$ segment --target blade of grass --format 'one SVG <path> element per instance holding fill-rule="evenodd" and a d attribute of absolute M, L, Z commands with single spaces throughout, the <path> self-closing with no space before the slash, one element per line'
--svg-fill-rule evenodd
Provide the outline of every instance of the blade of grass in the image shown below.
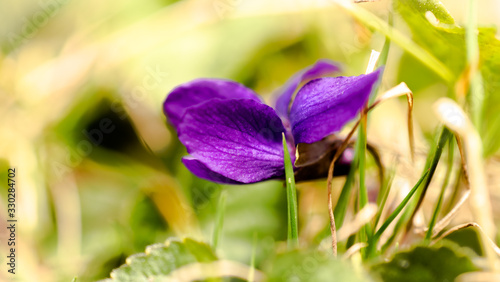
<path fill-rule="evenodd" d="M 428 178 L 427 178 L 423 188 L 419 194 L 418 202 L 416 204 L 414 209 L 413 207 L 412 213 L 406 226 L 406 231 L 410 230 L 413 223 L 413 219 L 418 211 L 422 203 L 433 177 L 442 154 L 443 149 L 447 142 L 452 137 L 452 133 L 445 127 L 443 127 L 441 132 L 437 146 L 431 155 L 432 159 L 429 166 L 426 165 L 426 173 L 430 174 Z"/>
<path fill-rule="evenodd" d="M 360 114 L 360 124 L 358 132 L 358 138 L 356 144 L 357 149 L 358 153 L 359 185 L 359 210 L 363 209 L 368 203 L 368 194 L 365 181 L 366 175 L 366 169 L 367 133 L 367 126 L 368 104 L 366 104 Z M 372 50 L 371 56 L 365 74 L 372 73 L 378 61 L 380 54 L 379 52 Z M 368 241 L 372 233 L 371 227 L 369 222 L 360 229 L 360 234 L 359 238 L 361 242 Z M 373 93 L 377 93 L 379 86 L 378 82 L 372 90 L 371 96 L 377 96 Z"/>
<path fill-rule="evenodd" d="M 415 193 L 419 187 L 421 183 L 422 183 L 429 173 L 429 169 L 422 176 L 414 186 L 403 200 L 398 206 L 391 214 L 388 218 L 376 232 L 374 236 L 374 238 L 379 238 L 381 235 L 399 214 L 407 204 Z"/>
<path fill-rule="evenodd" d="M 479 51 L 477 23 L 477 0 L 468 0 L 468 12 L 466 29 L 465 33 L 466 37 L 466 51 L 469 68 L 469 80 L 470 84 L 469 98 L 468 100 L 470 104 L 471 114 L 471 119 L 475 127 L 479 130 L 481 127 L 481 120 L 484 97 L 484 91 L 481 73 L 479 70 Z"/>
<path fill-rule="evenodd" d="M 295 184 L 294 173 L 292 164 L 288 150 L 286 139 L 283 132 L 282 139 L 283 137 L 284 161 L 286 181 L 287 201 L 288 225 L 288 248 L 291 249 L 298 247 L 299 243 L 298 236 L 298 210 L 296 190 Z"/>
<path fill-rule="evenodd" d="M 406 51 L 432 70 L 442 78 L 450 85 L 454 83 L 454 78 L 449 68 L 427 51 L 418 45 L 405 35 L 391 26 L 375 15 L 359 6 L 353 4 L 349 1 L 345 0 L 336 0 L 335 2 L 363 24 L 380 32 L 397 44 Z"/>
<path fill-rule="evenodd" d="M 378 224 L 383 213 L 384 208 L 388 197 L 390 192 L 390 188 L 395 175 L 395 170 L 393 169 L 385 182 L 387 182 L 380 189 L 379 195 L 377 201 L 378 211 L 376 216 L 375 217 L 374 228 L 377 228 Z M 382 188 L 385 187 L 385 189 Z"/>
<path fill-rule="evenodd" d="M 212 246 L 214 250 L 216 250 L 218 245 L 218 242 L 220 238 L 222 232 L 223 226 L 224 215 L 226 199 L 227 195 L 226 191 L 223 190 L 220 194 L 219 204 L 218 207 L 216 216 L 216 220 L 213 233 L 212 242 Z"/>
<path fill-rule="evenodd" d="M 366 124 L 367 122 L 366 115 L 363 115 L 361 119 L 360 125 L 358 133 L 357 145 L 359 162 L 359 168 L 358 166 L 359 174 L 359 209 L 363 208 L 367 205 L 368 201 L 368 194 L 365 182 L 366 162 Z M 360 230 L 360 234 L 359 238 L 361 242 L 365 242 L 370 237 L 371 233 L 371 228 L 369 224 L 367 224 Z"/>
<path fill-rule="evenodd" d="M 416 204 L 410 202 L 409 206 L 404 212 L 398 220 L 394 228 L 393 234 L 390 237 L 386 242 L 382 248 L 382 251 L 385 251 L 388 247 L 392 245 L 393 241 L 398 237 L 399 232 L 406 224 L 409 230 L 410 226 L 407 223 L 413 215 L 413 211 Z M 436 142 L 432 142 L 433 146 L 432 148 L 427 156 L 426 161 L 423 172 L 424 173 L 432 166 L 433 160 L 435 160 L 436 153 L 438 146 L 441 135 L 442 137 L 442 132 L 444 129 L 442 127 L 439 139 L 436 138 Z"/>
<path fill-rule="evenodd" d="M 418 189 L 423 181 L 425 180 L 429 173 L 428 169 L 421 177 L 403 200 L 391 214 L 388 218 L 376 232 L 372 237 L 368 247 L 368 252 L 367 250 L 368 255 L 372 255 L 376 249 L 376 245 L 378 240 L 382 234 L 392 222 L 401 212 L 406 206 L 412 197 Z"/>
<path fill-rule="evenodd" d="M 443 209 L 443 213 L 447 214 L 448 213 L 452 210 L 457 198 L 458 198 L 459 193 L 461 184 L 461 180 L 464 176 L 464 171 L 462 167 L 459 172 L 458 172 L 454 181 L 454 184 L 452 193 L 447 201 L 447 203 Z"/>
<path fill-rule="evenodd" d="M 355 149 L 353 161 L 351 165 L 350 169 L 338 200 L 334 210 L 334 215 L 336 222 L 337 228 L 341 228 L 343 224 L 347 210 L 348 205 L 350 200 L 350 196 L 352 189 L 356 172 L 356 169 L 358 165 L 357 149 L 356 151 Z"/>
<path fill-rule="evenodd" d="M 438 141 L 434 143 L 433 148 L 429 152 L 427 156 L 426 163 L 424 167 L 423 174 L 429 172 L 429 176 L 426 182 L 426 186 L 429 185 L 440 157 L 444 143 L 440 146 L 438 145 L 442 143 L 444 137 L 449 134 L 451 134 L 444 126 L 441 130 Z M 406 230 L 410 229 L 412 224 L 413 218 L 417 211 L 418 203 L 410 202 L 408 207 L 401 216 L 398 220 L 394 228 L 393 234 L 389 238 L 382 248 L 382 251 L 385 251 L 394 241 L 397 237 L 401 229 L 406 225 Z M 423 192 L 419 192 L 419 202 L 423 194 Z M 444 134 L 445 130 L 448 133 Z"/>
<path fill-rule="evenodd" d="M 356 244 L 356 236 L 357 238 L 356 234 L 351 235 L 347 240 L 346 243 L 346 249 L 348 249 L 352 247 L 352 246 Z"/>
<path fill-rule="evenodd" d="M 376 63 L 376 68 L 378 68 L 386 65 L 388 58 L 389 51 L 391 43 L 391 42 L 390 38 L 386 36 L 383 47 L 382 46 L 382 51 L 379 53 L 377 62 Z M 393 24 L 393 16 L 392 11 L 389 11 L 388 25 L 392 28 Z M 377 95 L 371 95 L 369 99 L 369 103 L 367 104 L 371 105 L 376 101 Z"/>
<path fill-rule="evenodd" d="M 247 281 L 255 281 L 255 260 L 257 244 L 257 233 L 254 233 L 253 239 L 253 243 L 251 257 L 250 268 Z"/>
<path fill-rule="evenodd" d="M 389 37 L 386 37 L 382 50 L 380 53 L 379 59 L 377 63 L 377 67 L 383 66 L 386 65 L 390 48 L 391 41 Z M 393 26 L 393 15 L 392 10 L 390 10 L 388 16 L 388 26 L 392 28 Z M 369 102 L 373 103 L 374 99 Z"/>
<path fill-rule="evenodd" d="M 441 189 L 440 194 L 435 207 L 425 238 L 425 240 L 429 242 L 432 237 L 434 225 L 436 224 L 437 218 L 440 212 L 443 201 L 445 191 L 450 179 L 453 166 L 454 156 L 454 142 L 453 138 L 449 138 L 448 149 L 448 156 L 447 169 L 443 183 Z"/>
<path fill-rule="evenodd" d="M 346 250 L 352 247 L 356 242 L 357 239 L 359 242 L 359 232 L 356 234 L 354 234 L 349 237 L 346 243 Z M 359 210 L 358 207 L 358 205 L 354 204 L 353 205 L 353 214 L 357 214 Z M 359 195 L 360 194 L 356 193 L 354 195 L 353 203 L 357 203 L 358 201 Z"/>

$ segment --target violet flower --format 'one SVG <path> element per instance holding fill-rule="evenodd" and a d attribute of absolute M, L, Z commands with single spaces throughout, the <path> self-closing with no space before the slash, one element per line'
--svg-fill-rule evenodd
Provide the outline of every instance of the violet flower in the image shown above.
<path fill-rule="evenodd" d="M 175 129 L 181 142 L 186 146 L 189 156 L 184 157 L 182 161 L 189 170 L 197 176 L 214 182 L 230 184 L 245 184 L 284 177 L 284 153 L 282 145 L 282 132 L 287 136 L 287 141 L 291 148 L 292 163 L 295 158 L 295 145 L 301 143 L 314 143 L 329 135 L 337 132 L 361 110 L 367 101 L 374 85 L 378 82 L 381 73 L 381 69 L 369 74 L 349 77 L 321 77 L 339 70 L 337 66 L 330 61 L 322 60 L 294 75 L 281 90 L 274 109 L 263 103 L 260 97 L 251 90 L 236 82 L 219 79 L 198 79 L 182 84 L 171 91 L 164 102 L 164 112 Z M 292 103 L 292 98 L 297 86 L 304 84 L 298 91 Z"/>

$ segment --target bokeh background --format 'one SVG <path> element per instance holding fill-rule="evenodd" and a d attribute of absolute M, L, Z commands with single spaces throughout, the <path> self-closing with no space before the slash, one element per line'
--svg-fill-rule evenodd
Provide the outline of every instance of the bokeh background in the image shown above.
<path fill-rule="evenodd" d="M 162 104 L 168 92 L 178 84 L 200 77 L 218 77 L 239 81 L 271 101 L 272 94 L 295 72 L 321 58 L 331 59 L 343 64 L 343 75 L 363 74 L 372 49 L 381 51 L 385 37 L 366 28 L 329 0 L 264 1 L 236 0 L 181 1 L 155 0 L 96 1 L 60 0 L 2 0 L 0 4 L 0 117 L 0 181 L 5 184 L 8 167 L 16 167 L 18 232 L 17 237 L 18 272 L 16 276 L 19 281 L 68 281 L 74 277 L 84 282 L 106 278 L 112 269 L 122 264 L 127 256 L 143 251 L 147 245 L 164 241 L 171 236 L 190 236 L 209 243 L 221 192 L 226 194 L 226 208 L 223 232 L 218 251 L 222 256 L 248 264 L 255 245 L 257 267 L 286 239 L 286 212 L 285 191 L 279 181 L 243 186 L 222 186 L 198 179 L 183 167 L 180 159 L 186 152 L 162 113 Z M 446 95 L 447 89 L 437 76 L 414 60 L 409 60 L 400 47 L 392 44 L 382 86 L 386 90 L 404 79 L 415 92 L 415 116 L 421 154 L 426 155 L 426 140 L 433 134 L 438 122 L 429 109 L 437 97 Z M 407 154 L 405 100 L 388 102 L 382 110 L 375 110 L 368 139 L 379 147 L 382 153 L 393 157 Z M 327 225 L 326 196 L 324 181 L 300 184 L 301 238 L 313 243 L 315 235 Z M 500 1 L 482 0 L 479 6 L 479 23 L 483 26 L 500 26 Z M 386 20 L 391 7 L 388 0 L 359 4 Z M 465 19 L 465 1 L 442 1 L 460 25 Z M 7 230 L 0 229 L 0 280 L 9 279 L 5 264 Z M 6 222 L 6 189 L 1 188 L 0 221 Z M 401 19 L 395 16 L 394 26 L 410 36 L 409 30 Z M 492 168 L 496 169 L 495 153 L 498 147 L 488 147 Z"/>

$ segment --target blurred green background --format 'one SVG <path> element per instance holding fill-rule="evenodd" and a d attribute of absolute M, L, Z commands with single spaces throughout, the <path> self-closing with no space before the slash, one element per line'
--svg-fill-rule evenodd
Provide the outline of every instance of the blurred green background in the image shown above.
<path fill-rule="evenodd" d="M 195 178 L 179 161 L 186 152 L 162 113 L 162 104 L 168 92 L 178 84 L 200 77 L 216 77 L 236 80 L 255 90 L 269 101 L 272 93 L 294 73 L 324 57 L 342 63 L 345 76 L 364 73 L 371 49 L 381 50 L 386 37 L 368 29 L 330 1 L 323 0 L 265 1 L 235 0 L 182 1 L 155 0 L 97 1 L 58 0 L 21 1 L 3 0 L 0 4 L 0 98 L 1 127 L 0 166 L 1 182 L 5 183 L 7 168 L 16 167 L 18 234 L 18 281 L 68 281 L 77 275 L 80 282 L 107 278 L 112 269 L 122 264 L 127 256 L 140 252 L 148 245 L 166 240 L 170 236 L 191 236 L 203 241 L 210 241 L 220 192 L 227 193 L 227 205 L 218 253 L 224 257 L 249 264 L 253 244 L 257 245 L 257 267 L 286 239 L 286 213 L 285 190 L 280 182 L 272 181 L 253 185 L 224 187 Z M 429 115 L 429 107 L 437 97 L 446 96 L 447 86 L 437 75 L 403 53 L 399 46 L 392 44 L 382 86 L 385 90 L 403 80 L 414 90 L 417 131 L 425 155 L 425 137 L 434 132 L 438 120 Z M 406 153 L 405 101 L 389 103 L 375 116 L 369 139 L 390 156 Z M 327 223 L 324 182 L 300 184 L 301 236 L 310 242 Z M 482 26 L 499 26 L 500 1 L 484 1 L 479 6 L 479 21 Z M 389 0 L 361 4 L 386 21 L 391 7 Z M 443 1 L 460 25 L 464 21 L 464 1 Z M 4 228 L 0 232 L 1 269 L 0 280 L 8 279 L 5 262 L 7 232 Z M 0 221 L 6 222 L 6 189 L 1 188 Z M 411 37 L 410 29 L 395 15 L 395 27 Z M 493 161 L 498 148 L 495 141 L 486 146 Z M 491 140 L 496 140 L 495 130 L 484 130 Z"/>

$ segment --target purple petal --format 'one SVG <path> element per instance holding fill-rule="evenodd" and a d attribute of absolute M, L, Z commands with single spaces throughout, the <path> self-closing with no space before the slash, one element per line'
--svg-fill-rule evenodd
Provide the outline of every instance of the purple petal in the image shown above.
<path fill-rule="evenodd" d="M 324 59 L 320 60 L 318 60 L 315 64 L 306 69 L 305 70 L 304 74 L 302 76 L 302 82 L 304 82 L 321 77 L 325 75 L 331 74 L 340 71 L 340 67 L 337 64 L 330 60 Z"/>
<path fill-rule="evenodd" d="M 251 99 L 256 101 L 260 101 L 259 97 L 255 92 L 236 82 L 222 79 L 197 79 L 178 86 L 169 93 L 164 103 L 164 112 L 173 126 L 177 129 L 186 110 L 190 107 L 194 106 L 212 99 Z"/>
<path fill-rule="evenodd" d="M 278 114 L 284 119 L 288 119 L 288 109 L 293 95 L 295 91 L 299 84 L 304 83 L 310 80 L 323 76 L 334 73 L 339 71 L 341 69 L 335 63 L 329 60 L 318 60 L 315 64 L 304 69 L 293 75 L 278 92 L 278 97 L 276 101 L 275 108 Z"/>
<path fill-rule="evenodd" d="M 320 140 L 330 134 L 337 132 L 349 121 L 355 117 L 367 101 L 374 85 L 378 82 L 382 70 L 381 68 L 370 74 L 350 77 L 321 78 L 311 81 L 302 87 L 297 94 L 290 111 L 290 119 L 295 143 L 312 143 Z"/>
<path fill-rule="evenodd" d="M 241 182 L 235 181 L 224 176 L 211 170 L 204 164 L 200 161 L 190 156 L 182 158 L 182 161 L 187 168 L 195 175 L 200 178 L 212 181 L 213 182 L 227 184 L 242 184 Z"/>
<path fill-rule="evenodd" d="M 237 182 L 251 183 L 282 176 L 284 172 L 284 166 L 282 142 L 282 134 L 285 130 L 280 119 L 272 108 L 259 102 L 248 99 L 237 99 L 223 100 L 215 99 L 209 102 L 192 107 L 187 110 L 179 127 L 179 138 L 193 158 L 204 164 L 209 170 Z"/>

